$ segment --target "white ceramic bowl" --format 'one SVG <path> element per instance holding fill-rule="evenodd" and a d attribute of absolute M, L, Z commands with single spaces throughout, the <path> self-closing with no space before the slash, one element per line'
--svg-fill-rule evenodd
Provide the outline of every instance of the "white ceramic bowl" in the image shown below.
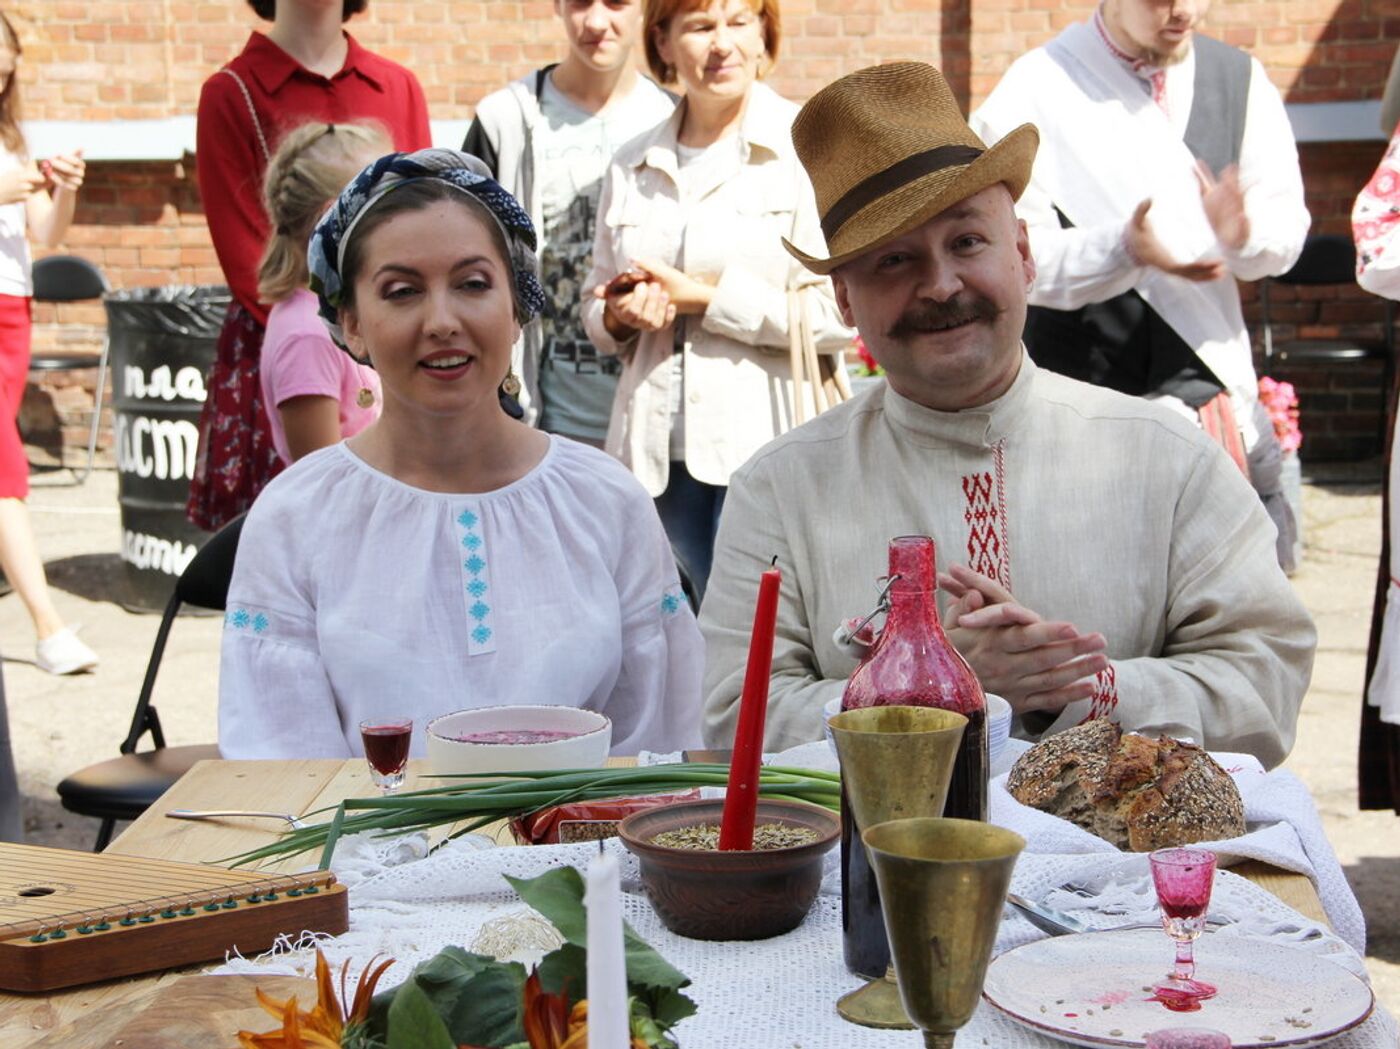
<path fill-rule="evenodd" d="M 601 714 L 577 708 L 560 706 L 488 706 L 454 712 L 434 718 L 427 726 L 427 755 L 432 773 L 441 774 L 528 771 L 602 767 L 610 753 L 611 721 Z M 453 737 L 506 730 L 555 731 L 577 733 L 564 739 L 534 743 L 489 743 L 465 742 Z"/>
<path fill-rule="evenodd" d="M 1008 701 L 994 694 L 986 694 L 988 729 L 989 766 L 992 777 L 1004 770 L 999 767 L 999 760 L 1005 749 L 1010 732 L 1012 717 L 1012 708 Z"/>
<path fill-rule="evenodd" d="M 830 719 L 841 712 L 842 697 L 838 696 L 824 703 L 823 712 L 823 730 L 826 741 L 833 756 L 838 756 L 834 741 L 834 735 L 829 724 Z"/>

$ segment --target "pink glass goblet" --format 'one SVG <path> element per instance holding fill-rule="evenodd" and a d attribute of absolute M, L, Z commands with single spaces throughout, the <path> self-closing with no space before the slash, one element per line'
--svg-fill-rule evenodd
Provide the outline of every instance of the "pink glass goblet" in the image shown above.
<path fill-rule="evenodd" d="M 372 780 L 382 793 L 387 795 L 399 789 L 404 782 L 406 765 L 409 753 L 413 722 L 410 718 L 369 719 L 359 723 L 359 727 L 366 760 L 370 768 Z"/>
<path fill-rule="evenodd" d="M 1174 969 L 1165 981 L 1153 987 L 1154 997 L 1168 1008 L 1177 1011 L 1194 1011 L 1200 1008 L 1200 1002 L 1217 994 L 1217 987 L 1195 979 L 1194 942 L 1205 929 L 1207 909 L 1210 901 L 1216 864 L 1216 856 L 1210 850 L 1187 848 L 1166 848 L 1149 854 L 1149 863 L 1165 930 L 1175 943 L 1176 953 Z"/>
<path fill-rule="evenodd" d="M 1146 1035 L 1143 1049 L 1231 1049 L 1231 1039 L 1226 1035 L 1216 1030 L 1203 1028 L 1177 1028 L 1156 1031 Z"/>

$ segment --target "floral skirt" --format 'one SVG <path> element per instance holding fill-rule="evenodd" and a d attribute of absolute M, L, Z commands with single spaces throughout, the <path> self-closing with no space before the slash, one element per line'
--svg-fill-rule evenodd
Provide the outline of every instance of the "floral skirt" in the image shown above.
<path fill-rule="evenodd" d="M 212 532 L 247 510 L 263 487 L 285 467 L 274 445 L 260 386 L 260 354 L 265 328 L 249 311 L 236 302 L 231 304 L 217 342 L 216 357 L 206 384 L 207 395 L 199 423 L 199 448 L 187 506 L 187 518 L 197 526 Z"/>

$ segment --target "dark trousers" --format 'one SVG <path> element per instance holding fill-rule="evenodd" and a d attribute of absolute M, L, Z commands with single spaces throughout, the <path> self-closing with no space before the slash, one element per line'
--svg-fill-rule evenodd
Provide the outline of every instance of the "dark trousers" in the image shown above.
<path fill-rule="evenodd" d="M 697 480 L 688 472 L 683 461 L 671 461 L 667 489 L 655 499 L 655 505 L 678 561 L 691 580 L 697 599 L 702 598 L 712 563 L 714 541 L 727 487 L 711 485 Z"/>

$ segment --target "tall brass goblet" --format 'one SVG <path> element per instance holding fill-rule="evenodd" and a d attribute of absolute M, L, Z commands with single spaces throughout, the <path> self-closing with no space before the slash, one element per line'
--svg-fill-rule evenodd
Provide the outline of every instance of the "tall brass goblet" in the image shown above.
<path fill-rule="evenodd" d="M 841 764 L 847 823 L 843 828 L 843 849 L 862 850 L 859 831 L 893 819 L 942 815 L 957 752 L 968 720 L 962 714 L 936 708 L 905 706 L 884 706 L 846 711 L 828 719 Z M 876 1028 L 913 1029 L 901 1006 L 891 971 L 882 979 L 876 979 L 838 1000 L 838 1013 L 849 1022 Z M 854 857 L 845 865 L 847 904 L 855 912 L 878 913 L 878 892 L 869 868 Z"/>
<path fill-rule="evenodd" d="M 1003 828 L 977 821 L 935 818 L 895 820 L 869 828 L 862 835 L 876 874 L 901 999 L 907 1015 L 923 1032 L 926 1049 L 952 1049 L 956 1032 L 970 1019 L 979 1001 L 1015 862 L 1026 843 L 1022 837 Z"/>

